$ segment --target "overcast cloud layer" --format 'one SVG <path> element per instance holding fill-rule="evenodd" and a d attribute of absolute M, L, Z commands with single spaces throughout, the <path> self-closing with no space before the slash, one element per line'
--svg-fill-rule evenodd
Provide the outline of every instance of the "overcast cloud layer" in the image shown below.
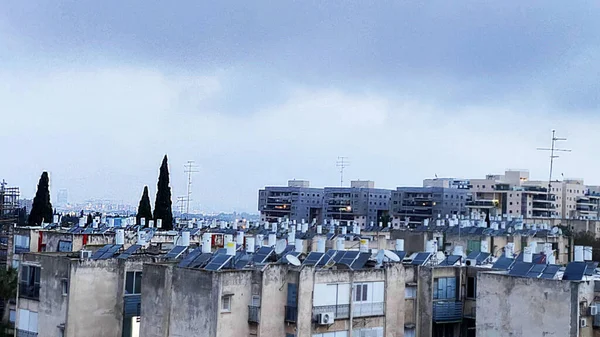
<path fill-rule="evenodd" d="M 529 168 L 533 178 L 547 179 L 547 154 L 534 150 L 548 144 L 552 127 L 570 140 L 564 145 L 575 150 L 556 161 L 556 172 L 600 185 L 598 150 L 600 119 L 600 6 L 595 2 L 463 2 L 431 1 L 424 3 L 389 1 L 323 2 L 201 2 L 107 1 L 24 2 L 6 0 L 0 6 L 0 140 L 3 144 L 0 177 L 22 188 L 23 197 L 32 198 L 41 170 L 52 172 L 53 199 L 58 188 L 67 188 L 73 201 L 104 197 L 136 204 L 146 183 L 154 194 L 162 154 L 169 154 L 174 198 L 185 193 L 184 162 L 194 159 L 201 167 L 194 180 L 194 200 L 202 209 L 256 211 L 258 187 L 281 184 L 292 178 L 309 179 L 314 187 L 340 184 L 335 162 L 337 156 L 350 156 L 347 179 L 372 179 L 379 188 L 421 184 L 422 179 L 436 175 L 475 178 L 513 168 Z"/>

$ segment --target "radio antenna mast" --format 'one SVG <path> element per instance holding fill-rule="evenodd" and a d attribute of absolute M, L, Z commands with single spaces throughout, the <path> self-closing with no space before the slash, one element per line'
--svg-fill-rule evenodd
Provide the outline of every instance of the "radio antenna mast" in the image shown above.
<path fill-rule="evenodd" d="M 556 130 L 552 129 L 551 148 L 537 148 L 537 150 L 544 151 L 550 151 L 550 160 L 549 177 L 548 192 L 547 190 L 548 197 L 548 201 L 550 201 L 551 190 L 553 171 L 553 165 L 554 159 L 560 157 L 555 152 L 571 152 L 571 149 L 561 149 L 556 147 L 556 141 L 566 141 L 567 138 L 556 137 Z"/>
<path fill-rule="evenodd" d="M 349 166 L 350 166 L 350 162 L 348 161 L 348 157 L 340 156 L 337 158 L 336 165 L 340 170 L 340 187 L 343 187 L 344 169 Z"/>
<path fill-rule="evenodd" d="M 197 165 L 195 165 L 194 161 L 190 160 L 184 165 L 185 170 L 184 171 L 187 175 L 188 180 L 187 187 L 187 193 L 185 198 L 186 216 L 186 220 L 189 215 L 190 209 L 191 198 L 192 190 L 192 174 L 198 172 L 197 167 Z"/>

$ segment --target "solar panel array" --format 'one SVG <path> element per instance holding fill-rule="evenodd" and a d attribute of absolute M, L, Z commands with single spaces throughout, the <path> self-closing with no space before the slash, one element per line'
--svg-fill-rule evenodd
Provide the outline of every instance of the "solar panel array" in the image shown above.
<path fill-rule="evenodd" d="M 560 268 L 560 266 L 558 265 L 547 265 L 540 277 L 540 278 L 545 279 L 554 279 L 556 275 Z"/>
<path fill-rule="evenodd" d="M 400 259 L 401 262 L 406 256 L 406 252 L 404 251 L 394 251 L 396 254 Z"/>
<path fill-rule="evenodd" d="M 440 263 L 439 266 L 453 266 L 462 259 L 462 256 L 458 255 L 450 255 Z"/>
<path fill-rule="evenodd" d="M 172 250 L 168 252 L 165 256 L 168 259 L 175 259 L 177 258 L 186 251 L 188 247 L 186 246 L 175 246 Z"/>
<path fill-rule="evenodd" d="M 526 277 L 530 270 L 533 268 L 534 264 L 532 263 L 518 261 L 514 263 L 508 274 L 512 276 L 515 276 Z"/>
<path fill-rule="evenodd" d="M 335 256 L 337 251 L 335 250 L 331 250 L 330 248 L 324 255 L 322 259 L 318 262 L 317 266 L 324 266 L 331 258 Z"/>
<path fill-rule="evenodd" d="M 371 254 L 369 253 L 359 253 L 358 257 L 357 257 L 351 265 L 350 267 L 355 270 L 360 269 L 362 269 L 370 258 Z"/>
<path fill-rule="evenodd" d="M 567 265 L 562 279 L 565 280 L 582 280 L 585 274 L 585 272 L 587 268 L 587 263 L 585 262 L 579 262 L 575 261 L 577 262 L 572 262 Z"/>
<path fill-rule="evenodd" d="M 322 259 L 325 254 L 324 253 L 316 252 L 312 252 L 308 254 L 308 255 L 304 260 L 302 264 L 304 265 L 311 266 L 317 265 L 320 260 Z"/>
<path fill-rule="evenodd" d="M 233 256 L 227 255 L 216 255 L 204 268 L 204 269 L 212 271 L 217 271 L 224 267 L 226 264 L 232 260 Z"/>
<path fill-rule="evenodd" d="M 428 261 L 431 256 L 431 253 L 427 252 L 420 252 L 414 257 L 410 264 L 419 266 L 420 265 L 424 265 Z"/>
<path fill-rule="evenodd" d="M 506 256 L 502 256 L 497 259 L 497 261 L 493 264 L 492 268 L 495 269 L 504 270 L 508 270 L 512 266 L 515 261 L 514 259 L 505 257 Z"/>
<path fill-rule="evenodd" d="M 477 251 L 472 251 L 467 255 L 466 260 L 476 260 L 478 265 L 480 265 L 484 263 L 490 256 L 491 254 L 489 253 Z"/>
<path fill-rule="evenodd" d="M 338 263 L 343 264 L 349 266 L 353 265 L 352 264 L 356 259 L 359 256 L 359 252 L 357 251 L 347 251 L 343 252 L 342 256 Z M 336 255 L 340 255 L 339 253 Z"/>
<path fill-rule="evenodd" d="M 125 259 L 129 258 L 132 254 L 136 253 L 138 250 L 142 248 L 142 246 L 140 245 L 133 245 L 131 246 L 117 257 L 119 259 Z"/>
<path fill-rule="evenodd" d="M 95 260 L 96 259 L 98 259 L 106 253 L 110 248 L 114 246 L 115 245 L 109 244 L 107 245 L 106 245 L 101 248 L 94 253 L 91 258 Z"/>
<path fill-rule="evenodd" d="M 199 256 L 202 254 L 202 251 L 200 247 L 198 247 L 189 253 L 183 260 L 179 262 L 178 266 L 181 267 L 189 267 L 192 262 Z"/>
<path fill-rule="evenodd" d="M 274 253 L 274 249 L 270 247 L 261 247 L 254 255 L 252 259 L 253 262 L 258 263 L 263 263 Z"/>
<path fill-rule="evenodd" d="M 189 265 L 190 268 L 201 268 L 205 266 L 213 257 L 211 253 L 205 253 L 200 255 L 192 261 Z"/>
<path fill-rule="evenodd" d="M 590 261 L 586 263 L 586 267 L 585 274 L 586 276 L 590 276 L 594 275 L 595 271 L 595 270 L 598 266 L 599 263 L 597 262 Z"/>
<path fill-rule="evenodd" d="M 532 268 L 530 270 L 526 275 L 526 277 L 537 278 L 542 274 L 546 267 L 546 265 L 544 264 L 534 264 Z"/>

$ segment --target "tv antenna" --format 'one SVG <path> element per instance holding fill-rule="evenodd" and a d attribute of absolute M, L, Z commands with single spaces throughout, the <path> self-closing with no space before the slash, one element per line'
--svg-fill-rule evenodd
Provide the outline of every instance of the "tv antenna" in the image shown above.
<path fill-rule="evenodd" d="M 184 165 L 185 170 L 183 171 L 188 175 L 187 192 L 185 201 L 186 213 L 186 219 L 188 218 L 191 200 L 192 188 L 191 190 L 192 184 L 192 174 L 198 172 L 198 168 L 194 161 L 190 160 Z"/>
<path fill-rule="evenodd" d="M 349 166 L 350 166 L 350 162 L 348 161 L 348 157 L 340 156 L 337 158 L 336 165 L 340 170 L 340 187 L 343 187 L 343 185 L 344 169 Z"/>
<path fill-rule="evenodd" d="M 556 137 L 556 130 L 552 130 L 551 148 L 537 148 L 537 150 L 544 151 L 550 151 L 550 162 L 548 192 L 547 190 L 548 200 L 550 200 L 551 188 L 553 172 L 553 165 L 554 159 L 560 157 L 555 152 L 571 152 L 571 149 L 561 149 L 556 147 L 556 141 L 566 141 L 567 138 Z"/>

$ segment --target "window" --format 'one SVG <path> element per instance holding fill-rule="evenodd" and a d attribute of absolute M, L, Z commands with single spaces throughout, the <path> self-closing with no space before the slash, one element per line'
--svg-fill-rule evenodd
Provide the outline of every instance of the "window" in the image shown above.
<path fill-rule="evenodd" d="M 466 297 L 469 298 L 475 298 L 476 296 L 476 281 L 475 277 L 467 277 L 467 285 L 466 290 L 467 292 Z"/>
<path fill-rule="evenodd" d="M 457 296 L 456 295 L 456 277 L 449 277 L 447 278 L 437 278 L 434 280 L 433 299 L 436 300 L 440 300 L 444 299 L 455 300 Z"/>
<path fill-rule="evenodd" d="M 260 305 L 260 296 L 258 295 L 253 295 L 252 297 L 251 304 L 252 306 L 259 307 Z"/>
<path fill-rule="evenodd" d="M 416 337 L 416 328 L 409 328 L 405 327 L 404 330 L 404 336 L 407 337 Z"/>
<path fill-rule="evenodd" d="M 313 333 L 312 337 L 348 337 L 348 331 L 335 331 L 334 332 L 330 332 L 314 334 Z"/>
<path fill-rule="evenodd" d="M 354 301 L 357 302 L 363 302 L 367 301 L 368 289 L 368 284 L 357 284 L 355 287 L 355 292 Z"/>
<path fill-rule="evenodd" d="M 19 309 L 18 316 L 18 320 L 17 329 L 22 331 L 34 333 L 35 336 L 38 331 L 38 313 L 23 309 Z"/>
<path fill-rule="evenodd" d="M 69 286 L 68 281 L 67 279 L 63 279 L 62 281 L 61 279 L 61 283 L 62 295 L 66 296 L 67 295 L 68 295 Z"/>
<path fill-rule="evenodd" d="M 125 295 L 137 295 L 141 294 L 141 286 L 142 272 L 138 271 L 131 271 L 126 273 L 125 290 Z"/>
<path fill-rule="evenodd" d="M 411 299 L 416 298 L 417 287 L 415 286 L 406 286 L 405 289 L 405 299 Z"/>
<path fill-rule="evenodd" d="M 20 253 L 29 252 L 30 250 L 30 240 L 29 236 L 21 235 L 14 235 L 14 253 Z"/>
<path fill-rule="evenodd" d="M 223 295 L 221 299 L 221 312 L 231 312 L 231 307 L 232 295 Z"/>
<path fill-rule="evenodd" d="M 373 328 L 367 328 L 357 329 L 353 330 L 353 332 L 352 337 L 383 337 L 383 327 L 377 327 Z"/>
<path fill-rule="evenodd" d="M 70 241 L 60 240 L 58 243 L 58 247 L 57 251 L 60 252 L 72 252 L 72 241 Z"/>
<path fill-rule="evenodd" d="M 16 321 L 16 311 L 14 310 L 10 310 L 9 313 L 9 320 L 11 323 L 15 323 Z"/>
<path fill-rule="evenodd" d="M 21 271 L 21 276 L 19 290 L 19 296 L 27 298 L 37 300 L 39 299 L 40 281 L 40 267 L 28 265 L 23 265 Z"/>

